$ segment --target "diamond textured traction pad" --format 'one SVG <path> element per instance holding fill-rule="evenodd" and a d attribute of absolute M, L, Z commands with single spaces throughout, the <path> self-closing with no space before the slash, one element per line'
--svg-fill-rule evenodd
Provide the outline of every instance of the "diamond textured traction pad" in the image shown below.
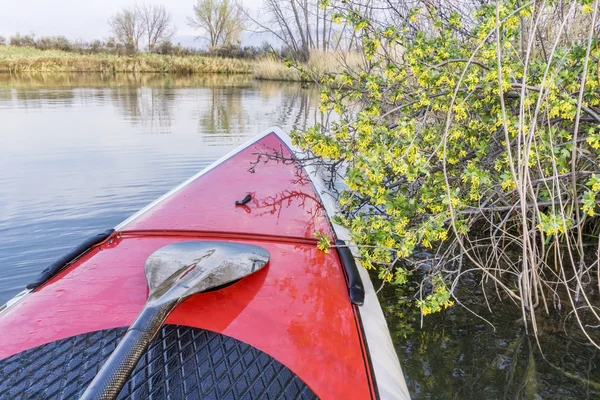
<path fill-rule="evenodd" d="M 163 327 L 139 363 L 120 394 L 118 399 L 313 399 L 317 398 L 304 382 L 286 367 L 267 354 L 243 342 L 214 332 L 184 326 L 168 325 Z M 126 328 L 116 328 L 83 334 L 49 343 L 0 360 L 0 399 L 70 399 L 79 397 L 126 332 Z"/>

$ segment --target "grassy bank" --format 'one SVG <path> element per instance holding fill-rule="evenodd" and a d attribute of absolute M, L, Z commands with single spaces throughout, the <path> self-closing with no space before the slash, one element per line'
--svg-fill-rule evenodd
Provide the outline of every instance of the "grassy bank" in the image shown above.
<path fill-rule="evenodd" d="M 248 60 L 214 57 L 208 57 L 192 55 L 188 56 L 173 56 L 145 53 L 140 53 L 134 56 L 129 56 L 105 53 L 95 54 L 83 54 L 54 50 L 40 50 L 29 47 L 0 46 L 0 71 L 5 72 L 152 72 L 185 74 L 208 73 L 253 74 L 253 62 Z"/>
<path fill-rule="evenodd" d="M 85 54 L 55 50 L 41 50 L 30 47 L 0 46 L 0 72 L 20 73 L 89 72 L 112 73 L 159 73 L 182 74 L 207 74 L 211 73 L 232 74 L 253 74 L 254 78 L 264 80 L 293 81 L 302 81 L 298 69 L 286 67 L 279 58 L 268 56 L 253 60 L 194 55 L 181 56 L 140 53 L 134 56 L 119 55 L 107 53 Z M 313 76 L 321 76 L 327 72 L 337 71 L 345 67 L 354 67 L 359 65 L 361 60 L 357 54 L 312 52 L 309 61 L 301 66 Z"/>

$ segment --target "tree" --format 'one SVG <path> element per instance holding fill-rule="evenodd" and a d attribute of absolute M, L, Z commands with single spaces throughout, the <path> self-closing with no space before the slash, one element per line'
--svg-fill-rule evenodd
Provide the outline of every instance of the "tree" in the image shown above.
<path fill-rule="evenodd" d="M 346 23 L 341 23 L 334 15 L 336 1 L 300 0 L 263 0 L 263 5 L 260 16 L 252 19 L 260 32 L 268 32 L 277 37 L 284 45 L 302 59 L 307 59 L 311 50 L 329 51 L 334 50 L 349 50 L 356 42 L 356 32 Z M 364 6 L 362 8 L 369 9 Z"/>
<path fill-rule="evenodd" d="M 136 9 L 126 8 L 114 15 L 109 19 L 109 23 L 112 32 L 115 36 L 116 40 L 122 44 L 130 52 L 138 52 L 140 40 L 145 32 L 143 21 Z"/>
<path fill-rule="evenodd" d="M 198 0 L 194 8 L 194 16 L 188 19 L 188 23 L 191 27 L 204 30 L 208 35 L 209 43 L 210 47 L 216 47 L 234 44 L 239 41 L 240 34 L 244 28 L 245 14 L 241 5 L 234 0 Z"/>
<path fill-rule="evenodd" d="M 18 31 L 17 33 L 9 38 L 9 44 L 12 46 L 25 46 L 34 47 L 35 45 L 35 36 L 32 32 L 31 34 L 22 36 Z"/>
<path fill-rule="evenodd" d="M 163 5 L 154 5 L 143 3 L 135 7 L 135 12 L 138 16 L 141 22 L 142 29 L 145 31 L 145 35 L 147 40 L 148 50 L 153 51 L 159 43 L 170 40 L 177 30 L 171 24 L 171 15 Z"/>

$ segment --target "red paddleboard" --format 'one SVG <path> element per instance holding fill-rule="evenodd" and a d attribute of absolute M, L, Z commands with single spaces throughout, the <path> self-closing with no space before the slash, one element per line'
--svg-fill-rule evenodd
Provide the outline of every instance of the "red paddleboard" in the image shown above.
<path fill-rule="evenodd" d="M 148 292 L 144 270 L 145 260 L 157 249 L 171 243 L 193 240 L 215 240 L 253 244 L 267 249 L 271 258 L 266 267 L 230 286 L 191 297 L 177 307 L 123 389 L 120 398 L 236 398 L 406 399 L 410 398 L 385 321 L 367 273 L 359 266 L 352 272 L 352 254 L 319 251 L 313 233 L 321 231 L 335 239 L 349 240 L 344 229 L 329 223 L 335 208 L 317 175 L 292 162 L 261 162 L 249 171 L 259 152 L 276 152 L 288 158 L 293 154 L 288 136 L 274 127 L 232 152 L 116 227 L 52 276 L 47 276 L 42 284 L 10 301 L 0 313 L 0 398 L 72 398 L 81 394 L 145 304 Z M 354 289 L 364 294 L 350 300 Z"/>

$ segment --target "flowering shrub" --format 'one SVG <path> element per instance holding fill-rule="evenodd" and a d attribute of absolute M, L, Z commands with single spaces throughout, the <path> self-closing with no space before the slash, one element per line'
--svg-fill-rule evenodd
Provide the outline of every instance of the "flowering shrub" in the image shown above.
<path fill-rule="evenodd" d="M 429 249 L 434 267 L 427 270 L 428 292 L 417 303 L 424 315 L 451 306 L 451 286 L 468 270 L 476 269 L 512 299 L 520 303 L 535 327 L 535 309 L 556 295 L 559 284 L 568 290 L 565 302 L 577 311 L 577 301 L 587 304 L 586 287 L 598 268 L 595 255 L 589 261 L 582 247 L 591 238 L 597 252 L 597 196 L 600 189 L 600 124 L 598 12 L 598 1 L 584 0 L 560 2 L 534 2 L 510 0 L 477 7 L 471 12 L 441 11 L 425 3 L 404 12 L 383 5 L 370 9 L 344 1 L 337 3 L 323 1 L 322 7 L 335 7 L 334 21 L 354 28 L 360 38 L 364 62 L 362 68 L 349 68 L 316 78 L 321 90 L 321 109 L 327 122 L 293 134 L 294 143 L 342 174 L 346 188 L 339 196 L 340 213 L 335 221 L 349 229 L 361 255 L 363 267 L 377 269 L 383 281 L 403 285 L 409 273 L 421 263 L 412 256 L 418 249 Z"/>

